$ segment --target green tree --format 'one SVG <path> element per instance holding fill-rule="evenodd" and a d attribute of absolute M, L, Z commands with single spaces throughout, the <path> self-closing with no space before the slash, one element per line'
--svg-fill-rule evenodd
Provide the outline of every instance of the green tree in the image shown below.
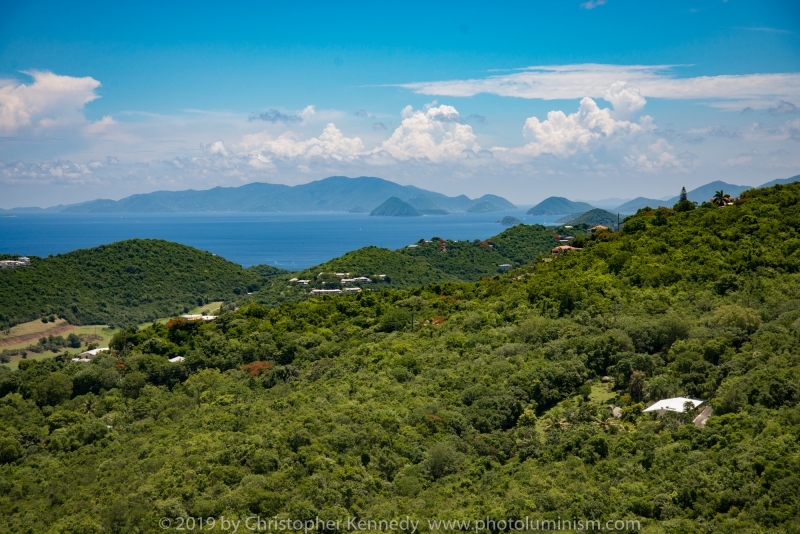
<path fill-rule="evenodd" d="M 696 203 L 689 200 L 685 187 L 682 187 L 679 198 L 679 200 L 673 207 L 674 211 L 679 212 L 687 212 L 692 210 L 696 208 Z"/>
<path fill-rule="evenodd" d="M 54 406 L 70 398 L 73 390 L 73 383 L 71 378 L 62 372 L 55 372 L 50 374 L 39 383 L 35 388 L 33 397 L 37 404 L 41 406 Z"/>

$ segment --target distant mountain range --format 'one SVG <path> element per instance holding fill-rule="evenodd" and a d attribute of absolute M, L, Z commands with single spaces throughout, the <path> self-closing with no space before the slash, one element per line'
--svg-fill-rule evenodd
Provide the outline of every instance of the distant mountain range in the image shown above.
<path fill-rule="evenodd" d="M 552 216 L 562 216 L 561 222 L 570 221 L 596 207 L 585 202 L 575 202 L 562 197 L 549 197 L 528 210 L 527 215 Z M 701 203 L 710 199 L 719 189 L 735 197 L 747 190 L 753 188 L 752 186 L 730 184 L 722 181 L 714 181 L 687 192 L 689 200 Z M 672 207 L 679 199 L 679 195 L 666 200 L 639 197 L 624 203 L 608 211 L 625 215 L 633 214 L 639 209 L 646 207 L 656 208 L 661 206 Z M 786 184 L 800 180 L 800 174 L 789 178 L 773 180 L 757 187 L 769 187 L 779 184 Z"/>
<path fill-rule="evenodd" d="M 404 186 L 381 178 L 369 177 L 350 178 L 336 176 L 292 187 L 280 184 L 254 183 L 236 187 L 218 187 L 207 190 L 163 191 L 133 195 L 117 201 L 101 199 L 76 204 L 55 206 L 48 208 L 12 208 L 4 212 L 42 211 L 72 213 L 142 213 L 175 212 L 312 212 L 325 211 L 359 213 L 370 213 L 392 197 L 410 206 L 422 215 L 445 214 L 449 212 L 496 212 L 516 209 L 515 205 L 502 197 L 488 194 L 476 199 L 461 195 L 453 197 L 412 186 Z M 642 207 L 673 206 L 678 200 L 678 195 L 667 200 L 639 197 L 612 208 L 609 204 L 615 199 L 605 199 L 592 204 L 555 196 L 547 198 L 527 211 L 528 215 L 569 217 L 574 218 L 597 207 L 625 215 L 632 214 Z M 753 186 L 731 184 L 721 181 L 713 181 L 688 192 L 688 199 L 699 203 L 709 200 L 719 189 L 735 197 Z M 772 180 L 758 187 L 766 187 L 800 181 L 800 174 L 789 178 Z"/>
<path fill-rule="evenodd" d="M 453 197 L 411 186 L 403 186 L 387 180 L 371 177 L 350 178 L 337 176 L 301 185 L 290 186 L 278 184 L 254 183 L 236 187 L 217 187 L 209 190 L 161 191 L 130 196 L 117 201 L 102 199 L 77 204 L 47 208 L 47 211 L 57 211 L 65 213 L 146 213 L 169 212 L 301 212 L 328 211 L 368 213 L 391 197 L 395 197 L 419 210 L 444 212 L 477 210 L 481 212 L 515 209 L 514 205 L 502 197 L 488 195 L 475 199 L 462 195 Z M 19 208 L 14 211 L 41 211 L 41 208 Z"/>

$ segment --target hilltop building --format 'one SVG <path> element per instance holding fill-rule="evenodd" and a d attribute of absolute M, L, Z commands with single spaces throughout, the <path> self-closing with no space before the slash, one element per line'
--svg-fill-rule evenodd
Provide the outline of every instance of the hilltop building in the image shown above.
<path fill-rule="evenodd" d="M 684 413 L 686 404 L 691 403 L 693 407 L 701 406 L 705 401 L 681 397 L 675 397 L 677 398 L 672 398 L 660 400 L 648 408 L 644 409 L 644 412 L 654 412 L 661 416 L 668 412 Z"/>
<path fill-rule="evenodd" d="M 85 363 L 89 362 L 98 354 L 102 352 L 107 352 L 110 350 L 107 346 L 106 348 L 98 348 L 89 350 L 82 352 L 76 357 L 71 359 L 72 362 L 78 362 Z"/>
<path fill-rule="evenodd" d="M 0 261 L 0 269 L 17 269 L 26 267 L 30 265 L 30 257 L 19 257 L 14 260 L 4 260 Z"/>

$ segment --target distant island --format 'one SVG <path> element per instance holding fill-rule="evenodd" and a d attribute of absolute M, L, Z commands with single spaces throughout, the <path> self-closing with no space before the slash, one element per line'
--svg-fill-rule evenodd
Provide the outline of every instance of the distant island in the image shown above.
<path fill-rule="evenodd" d="M 396 197 L 391 197 L 370 213 L 370 216 L 395 217 L 418 217 L 423 215 L 412 206 Z"/>
<path fill-rule="evenodd" d="M 369 213 L 390 198 L 395 197 L 411 206 L 422 214 L 441 215 L 451 212 L 486 212 L 507 210 L 517 208 L 510 201 L 495 195 L 487 195 L 474 199 L 461 195 L 454 197 L 412 186 L 405 186 L 376 177 L 363 177 L 353 178 L 335 176 L 305 184 L 290 186 L 281 184 L 253 183 L 237 187 L 217 187 L 208 190 L 162 191 L 134 195 L 118 200 L 99 199 L 72 205 L 60 205 L 44 210 L 65 213 L 170 213 L 193 212 L 331 212 Z M 12 211 L 43 211 L 42 208 L 16 208 Z"/>
<path fill-rule="evenodd" d="M 593 209 L 593 206 L 584 202 L 577 202 L 571 201 L 563 197 L 550 197 L 529 209 L 527 212 L 528 215 L 542 216 L 551 216 L 566 215 L 583 212 Z"/>
<path fill-rule="evenodd" d="M 523 224 L 520 220 L 515 217 L 511 216 L 506 216 L 498 222 L 501 224 L 501 225 L 511 227 Z"/>

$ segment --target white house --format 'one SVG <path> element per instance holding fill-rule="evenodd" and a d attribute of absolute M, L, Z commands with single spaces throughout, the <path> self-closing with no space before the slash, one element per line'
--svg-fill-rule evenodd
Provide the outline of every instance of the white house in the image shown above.
<path fill-rule="evenodd" d="M 340 294 L 342 293 L 341 289 L 312 289 L 311 292 L 313 294 Z"/>
<path fill-rule="evenodd" d="M 111 349 L 107 348 L 97 348 L 85 351 L 79 354 L 79 358 L 86 358 L 90 359 L 102 352 L 106 352 Z"/>
<path fill-rule="evenodd" d="M 174 357 L 169 359 L 169 362 L 174 363 L 179 363 L 184 361 L 185 359 L 185 357 L 181 356 L 176 356 Z"/>
<path fill-rule="evenodd" d="M 651 406 L 645 409 L 644 412 L 656 412 L 659 416 L 663 416 L 666 412 L 684 413 L 686 403 L 691 403 L 696 408 L 706 401 L 692 399 L 681 397 L 673 398 L 660 400 Z"/>
<path fill-rule="evenodd" d="M 97 348 L 82 352 L 76 357 L 69 360 L 72 362 L 89 363 L 96 355 L 100 353 L 109 351 L 109 348 Z"/>
<path fill-rule="evenodd" d="M 360 287 L 348 287 L 344 288 L 345 293 L 346 292 L 357 292 L 355 293 L 362 291 Z"/>
<path fill-rule="evenodd" d="M 218 316 L 211 315 L 189 314 L 181 315 L 181 318 L 188 320 L 199 320 L 210 321 L 215 320 Z"/>
<path fill-rule="evenodd" d="M 26 257 L 22 257 L 15 260 L 4 260 L 0 261 L 0 269 L 15 269 L 22 268 L 26 267 L 30 265 L 30 259 Z"/>

